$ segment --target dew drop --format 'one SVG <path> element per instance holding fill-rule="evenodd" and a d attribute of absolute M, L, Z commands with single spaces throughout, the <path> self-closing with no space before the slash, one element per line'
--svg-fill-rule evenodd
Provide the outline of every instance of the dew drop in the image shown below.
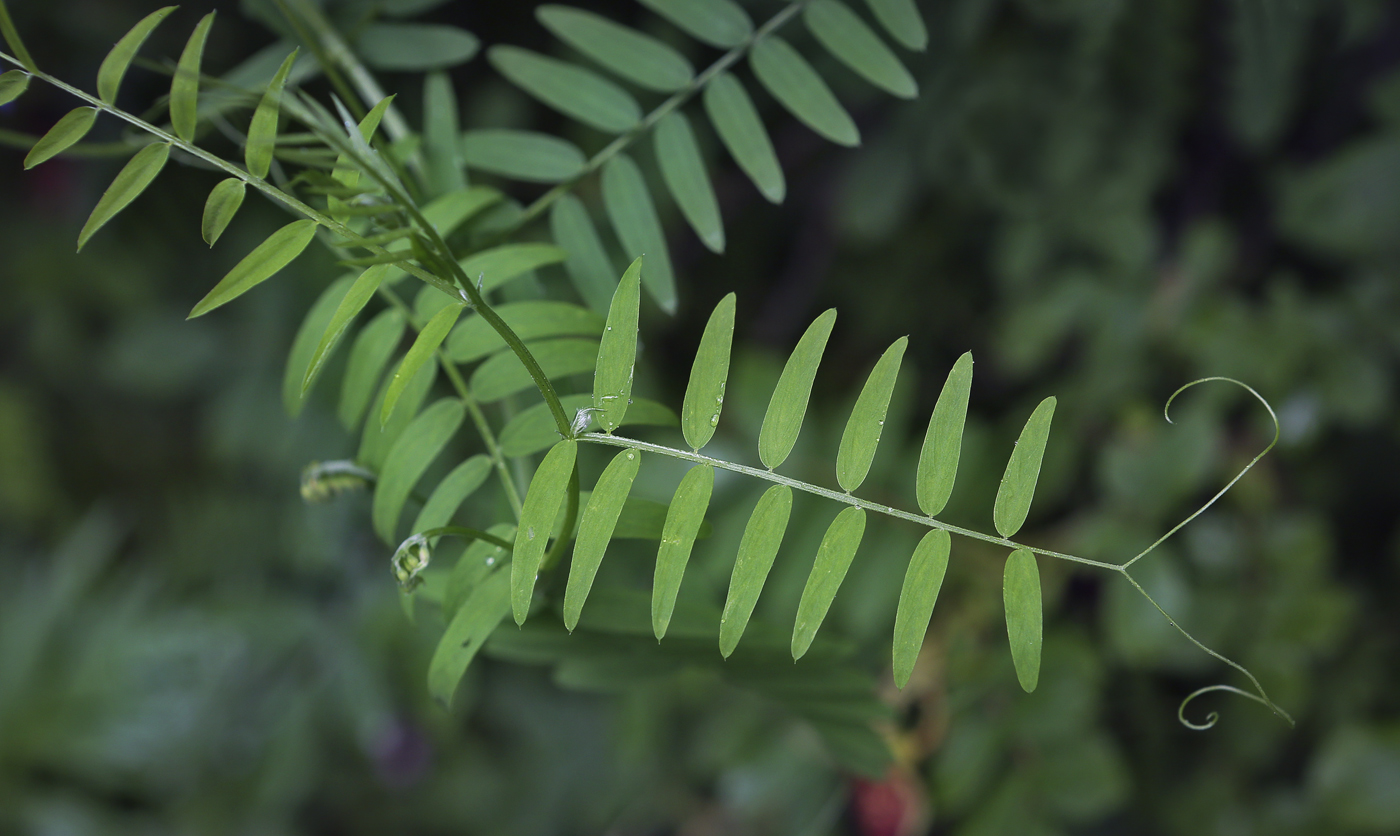
<path fill-rule="evenodd" d="M 530 526 L 527 531 L 527 539 L 532 541 L 535 537 L 535 531 L 533 526 Z"/>
<path fill-rule="evenodd" d="M 715 414 L 711 416 L 710 423 L 711 426 L 717 426 L 719 418 L 719 414 Z"/>
<path fill-rule="evenodd" d="M 627 458 L 632 461 L 635 457 L 635 453 L 630 451 L 627 454 Z"/>
<path fill-rule="evenodd" d="M 488 556 L 485 561 L 485 565 L 488 567 L 494 566 L 495 562 L 495 556 Z"/>
<path fill-rule="evenodd" d="M 606 330 L 608 331 L 612 331 L 613 330 L 612 326 L 607 326 Z"/>

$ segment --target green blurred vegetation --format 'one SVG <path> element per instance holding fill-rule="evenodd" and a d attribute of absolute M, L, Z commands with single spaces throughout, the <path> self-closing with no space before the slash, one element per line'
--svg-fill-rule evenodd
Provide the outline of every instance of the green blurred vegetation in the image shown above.
<path fill-rule="evenodd" d="M 1109 561 L 1130 558 L 1208 497 L 1267 442 L 1270 425 L 1230 387 L 1194 389 L 1161 420 L 1164 397 L 1194 377 L 1229 374 L 1255 386 L 1280 412 L 1282 444 L 1223 500 L 1141 565 L 1148 590 L 1204 641 L 1250 668 L 1300 723 L 1292 730 L 1251 702 L 1208 695 L 1188 712 L 1221 711 L 1220 726 L 1204 734 L 1183 729 L 1172 715 L 1185 693 L 1231 677 L 1112 576 L 1045 564 L 1046 649 L 1039 690 L 1021 693 L 1004 646 L 998 550 L 959 538 L 919 667 L 903 693 L 889 685 L 889 629 L 914 531 L 875 520 L 827 623 L 890 705 L 895 770 L 879 783 L 846 775 L 810 724 L 703 664 L 635 682 L 591 682 L 560 667 L 487 658 L 474 665 L 451 714 L 430 703 L 422 680 L 440 625 L 405 621 L 363 496 L 303 506 L 296 477 L 304 463 L 353 453 L 326 390 L 294 421 L 281 410 L 282 362 L 302 314 L 337 270 L 318 254 L 214 316 L 186 323 L 184 313 L 230 265 L 281 221 L 272 209 L 235 224 L 212 253 L 199 242 L 197 217 L 210 174 L 181 169 L 74 256 L 73 238 L 116 164 L 72 157 L 23 173 L 21 150 L 0 150 L 0 526 L 0 833 L 615 833 L 1284 834 L 1382 834 L 1400 831 L 1400 618 L 1393 602 L 1400 578 L 1400 414 L 1395 387 L 1400 321 L 1400 6 L 1380 0 L 942 0 L 921 4 L 933 39 L 926 54 L 905 54 L 921 85 L 917 102 L 890 102 L 835 65 L 827 69 L 865 134 L 862 149 L 837 150 L 761 100 L 789 179 L 787 202 L 772 208 L 721 154 L 716 185 L 730 236 L 727 255 L 710 255 L 675 216 L 670 229 L 682 303 L 677 318 L 646 312 L 638 393 L 677 405 L 705 316 L 725 292 L 740 292 L 735 367 L 716 447 L 745 461 L 783 357 L 809 319 L 832 304 L 842 311 L 790 473 L 832 485 L 831 454 L 863 373 L 892 339 L 911 334 L 904 376 L 865 495 L 913 508 L 911 463 L 944 374 L 965 349 L 979 358 L 964 454 L 947 521 L 985 529 L 1005 454 L 1030 408 L 1048 393 L 1060 399 L 1028 541 Z M 156 2 L 67 0 L 12 7 L 38 62 L 85 86 L 112 41 Z M 455 72 L 464 126 L 539 127 L 595 148 L 599 138 L 530 104 L 478 59 Z M 701 603 L 721 601 L 739 535 L 762 486 L 721 478 L 686 591 Z M 789 624 L 830 506 L 803 498 L 756 616 Z M 452 2 L 428 13 L 496 42 L 553 48 L 526 8 Z M 205 63 L 229 68 L 272 38 L 226 3 Z M 3 129 L 41 134 L 71 103 L 41 85 L 0 113 Z M 178 55 L 184 33 L 210 3 L 189 3 L 145 54 Z M 617 580 L 648 577 L 650 555 L 639 546 L 604 567 Z M 160 76 L 133 70 L 124 96 L 143 104 L 161 95 Z M 637 4 L 589 4 L 615 18 L 665 33 Z M 654 463 L 637 486 L 662 500 L 677 474 Z M 388 74 L 386 84 L 416 102 L 418 78 Z M 889 829 L 891 809 L 913 830 Z M 546 269 L 539 287 L 565 286 Z M 93 140 L 119 139 L 110 123 Z"/>

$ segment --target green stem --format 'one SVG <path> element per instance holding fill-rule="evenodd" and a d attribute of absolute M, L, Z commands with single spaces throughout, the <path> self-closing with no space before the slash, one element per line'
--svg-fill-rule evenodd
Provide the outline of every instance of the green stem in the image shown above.
<path fill-rule="evenodd" d="M 476 529 L 458 526 L 446 526 L 421 532 L 416 536 L 424 538 L 430 538 L 448 536 L 469 540 L 478 540 L 490 543 L 507 551 L 513 551 L 513 544 L 487 532 L 481 531 Z"/>

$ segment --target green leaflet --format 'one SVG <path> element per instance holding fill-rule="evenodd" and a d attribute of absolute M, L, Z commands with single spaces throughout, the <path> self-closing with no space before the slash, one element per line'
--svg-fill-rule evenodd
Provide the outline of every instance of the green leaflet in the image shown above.
<path fill-rule="evenodd" d="M 712 494 L 714 479 L 714 468 L 708 465 L 697 465 L 685 473 L 671 501 L 659 547 L 653 587 L 652 608 L 652 620 L 653 630 L 658 640 L 664 637 L 671 618 L 686 566 Z"/>
<path fill-rule="evenodd" d="M 643 260 L 639 256 L 627 269 L 621 279 L 612 301 L 605 329 L 600 342 L 594 374 L 593 406 L 600 416 L 599 423 L 605 433 L 610 433 L 620 425 L 626 413 L 631 397 L 638 338 L 641 275 Z"/>
<path fill-rule="evenodd" d="M 396 531 L 403 506 L 420 477 L 459 428 L 465 416 L 465 405 L 457 398 L 444 398 L 433 404 L 416 416 L 390 449 L 375 486 L 372 509 L 373 527 L 383 541 L 392 546 L 397 545 Z"/>
<path fill-rule="evenodd" d="M 503 304 L 494 310 L 523 341 L 562 336 L 601 336 L 605 326 L 604 319 L 592 311 L 571 303 L 541 300 Z M 447 339 L 445 350 L 449 359 L 459 363 L 471 362 L 505 348 L 505 342 L 484 318 L 473 315 L 458 324 Z"/>
<path fill-rule="evenodd" d="M 414 317 L 426 322 L 447 306 L 460 301 L 460 296 L 449 295 L 433 285 L 425 284 L 421 285 L 413 304 Z"/>
<path fill-rule="evenodd" d="M 1033 692 L 1037 686 L 1040 665 L 1042 641 L 1042 606 L 1040 580 L 1037 563 L 1032 553 L 1024 549 L 1016 549 L 1008 558 L 1005 566 L 1003 593 L 1006 621 L 1012 658 L 1020 685 L 1028 693 Z"/>
<path fill-rule="evenodd" d="M 710 441 L 717 425 L 722 408 L 730 361 L 736 300 L 732 291 L 717 304 L 708 321 L 700 341 L 692 367 L 682 406 L 682 428 L 687 444 L 697 451 Z"/>
<path fill-rule="evenodd" d="M 440 481 L 415 519 L 411 529 L 414 534 L 447 525 L 465 500 L 483 484 L 490 473 L 492 464 L 488 456 L 479 453 L 460 463 Z"/>
<path fill-rule="evenodd" d="M 893 642 L 893 668 L 895 685 L 902 689 L 907 683 L 917 660 L 946 571 L 950 550 L 950 536 L 946 530 L 934 529 L 926 534 L 915 549 L 905 576 L 896 613 Z"/>
<path fill-rule="evenodd" d="M 652 37 L 593 13 L 565 6 L 547 5 L 536 9 L 536 18 L 558 38 L 615 74 L 645 89 L 670 93 L 689 84 L 695 72 L 686 59 L 666 44 Z"/>
<path fill-rule="evenodd" d="M 298 50 L 294 49 L 285 59 L 260 99 L 249 126 L 245 148 L 245 161 L 248 171 L 256 177 L 267 178 L 275 147 L 280 113 L 281 99 L 286 80 L 298 56 Z"/>
<path fill-rule="evenodd" d="M 459 265 L 470 281 L 478 283 L 482 292 L 487 292 L 542 266 L 561 262 L 568 256 L 564 250 L 554 245 L 538 243 L 506 244 L 476 253 L 459 261 Z"/>
<path fill-rule="evenodd" d="M 277 273 L 303 252 L 315 235 L 317 223 L 311 220 L 299 220 L 290 223 L 275 232 L 231 269 L 225 276 L 193 309 L 187 318 L 197 318 L 231 301 Z"/>
<path fill-rule="evenodd" d="M 499 434 L 500 449 L 505 456 L 514 457 L 529 455 L 545 450 L 561 439 L 547 403 L 540 402 L 527 408 L 513 416 Z M 679 422 L 674 413 L 665 405 L 648 399 L 634 398 L 620 426 L 650 425 L 675 427 Z M 572 416 L 580 409 L 592 407 L 592 395 L 571 395 L 560 398 L 565 412 Z M 583 431 L 590 430 L 595 424 L 597 415 L 590 415 L 590 423 L 584 426 Z"/>
<path fill-rule="evenodd" d="M 98 112 L 96 108 L 79 106 L 58 120 L 51 129 L 38 140 L 25 157 L 24 166 L 26 170 L 42 163 L 62 152 L 82 139 L 92 128 Z"/>
<path fill-rule="evenodd" d="M 497 564 L 509 558 L 510 550 L 485 541 L 477 540 L 470 543 L 456 563 L 443 586 L 442 613 L 444 619 L 450 622 L 469 595 L 492 571 Z M 515 527 L 509 524 L 497 524 L 490 527 L 487 532 L 508 542 L 514 539 Z M 507 583 L 501 607 L 502 617 L 509 609 Z"/>
<path fill-rule="evenodd" d="M 738 5 L 730 0 L 639 0 L 645 5 L 694 37 L 712 46 L 723 49 L 733 48 L 741 44 L 753 33 L 752 23 L 745 11 Z"/>
<path fill-rule="evenodd" d="M 605 165 L 602 172 L 601 183 L 605 208 L 627 256 L 634 259 L 646 257 L 641 279 L 650 294 L 664 311 L 674 315 L 677 305 L 674 276 L 663 229 L 640 169 L 628 155 L 620 153 Z"/>
<path fill-rule="evenodd" d="M 952 492 L 959 460 L 973 370 L 973 358 L 969 351 L 958 358 L 948 376 L 932 414 L 921 450 L 916 477 L 918 505 L 925 514 L 934 516 L 943 510 Z"/>
<path fill-rule="evenodd" d="M 186 44 L 172 80 L 169 108 L 172 127 L 176 135 L 187 142 L 193 141 L 197 122 L 197 107 L 202 58 L 205 43 L 216 13 L 211 11 L 201 19 Z"/>
<path fill-rule="evenodd" d="M 727 658 L 731 655 L 742 637 L 782 541 L 789 521 L 792 503 L 792 490 L 784 485 L 772 485 L 760 498 L 745 528 L 739 547 L 721 620 L 719 644 L 722 655 Z"/>
<path fill-rule="evenodd" d="M 586 159 L 582 151 L 572 143 L 547 134 L 531 131 L 504 129 L 467 130 L 462 136 L 461 149 L 468 167 L 528 182 L 556 183 L 575 177 L 583 171 Z"/>
<path fill-rule="evenodd" d="M 441 24 L 392 23 L 377 23 L 365 26 L 355 44 L 356 53 L 369 65 L 377 69 L 392 71 L 423 71 L 444 69 L 470 60 L 479 51 L 480 41 L 475 35 L 457 27 Z"/>
<path fill-rule="evenodd" d="M 662 537 L 665 523 L 669 510 L 669 504 L 628 496 L 623 506 L 612 536 L 612 540 L 633 539 L 659 541 Z M 566 515 L 566 509 L 561 507 L 551 531 L 551 537 L 561 536 Z M 713 525 L 707 520 L 701 523 L 695 540 L 708 539 L 713 533 Z M 579 491 L 579 503 L 582 508 L 591 500 L 591 491 Z M 648 616 L 646 623 L 647 633 L 650 628 Z"/>
<path fill-rule="evenodd" d="M 231 177 L 219 182 L 211 191 L 206 201 L 201 222 L 201 236 L 212 247 L 238 212 L 246 194 L 245 183 L 241 178 Z"/>
<path fill-rule="evenodd" d="M 770 139 L 751 99 L 740 82 L 730 73 L 721 73 L 706 86 L 703 98 L 705 108 L 711 122 L 724 145 L 736 162 L 768 201 L 775 204 L 781 203 L 785 195 L 785 180 Z"/>
<path fill-rule="evenodd" d="M 167 6 L 149 14 L 129 30 L 114 46 L 100 65 L 97 77 L 97 87 L 99 99 L 108 104 L 114 104 L 123 78 L 134 57 L 155 27 L 178 7 Z"/>
<path fill-rule="evenodd" d="M 858 16 L 838 0 L 815 0 L 804 10 L 804 21 L 813 35 L 833 56 L 874 85 L 900 98 L 911 99 L 917 96 L 917 84 L 898 58 Z"/>
<path fill-rule="evenodd" d="M 358 463 L 371 470 L 378 471 L 391 448 L 417 413 L 437 377 L 438 366 L 435 358 L 430 357 L 413 377 L 399 398 L 399 405 L 390 421 L 382 427 L 375 420 L 367 420 L 362 431 L 361 443 L 355 459 Z M 387 380 L 380 390 L 375 402 L 375 407 L 381 407 L 389 384 Z"/>
<path fill-rule="evenodd" d="M 516 624 L 522 624 L 527 616 L 539 565 L 549 538 L 552 525 L 565 499 L 574 469 L 578 443 L 571 440 L 564 440 L 555 445 L 545 456 L 531 482 L 523 504 L 514 545 L 511 569 L 511 606 Z"/>
<path fill-rule="evenodd" d="M 345 275 L 328 285 L 308 311 L 299 327 L 287 357 L 282 386 L 282 398 L 284 409 L 293 417 L 299 415 L 304 405 L 306 392 L 310 389 L 302 384 L 308 378 L 314 382 L 314 376 L 308 375 L 309 366 L 321 335 L 330 319 L 351 285 L 351 277 Z"/>
<path fill-rule="evenodd" d="M 921 51 L 926 48 L 928 40 L 927 30 L 913 0 L 866 0 L 878 20 L 893 37 L 909 49 Z"/>
<path fill-rule="evenodd" d="M 121 170 L 99 200 L 84 225 L 78 237 L 78 250 L 82 249 L 91 236 L 127 206 L 147 188 L 163 168 L 169 157 L 170 144 L 157 142 L 147 145 L 135 154 Z"/>
<path fill-rule="evenodd" d="M 708 249 L 716 253 L 724 253 L 725 237 L 717 200 L 691 126 L 683 114 L 675 110 L 657 124 L 654 139 L 656 156 L 662 174 L 669 191 L 689 223 Z"/>
<path fill-rule="evenodd" d="M 860 145 L 860 136 L 857 127 L 820 76 L 795 48 L 776 35 L 769 35 L 756 43 L 750 55 L 750 65 L 759 81 L 790 113 L 819 134 L 836 143 L 847 146 Z"/>
<path fill-rule="evenodd" d="M 0 106 L 8 104 L 24 93 L 28 86 L 30 75 L 22 70 L 11 70 L 0 74 Z"/>
<path fill-rule="evenodd" d="M 358 125 L 358 130 L 367 144 L 372 138 L 395 96 L 388 96 L 376 104 Z M 332 177 L 346 186 L 353 187 L 359 184 L 361 173 L 347 155 L 340 154 L 332 171 Z M 345 203 L 335 196 L 329 196 L 328 201 L 328 213 L 335 219 L 343 223 L 350 217 Z"/>
<path fill-rule="evenodd" d="M 781 465 L 790 453 L 797 440 L 806 412 L 815 375 L 836 318 L 836 310 L 832 308 L 822 313 L 809 327 L 799 340 L 786 364 L 771 398 L 760 430 L 759 445 L 760 458 L 765 467 L 771 470 Z"/>
<path fill-rule="evenodd" d="M 848 493 L 857 489 L 867 476 L 880 440 L 890 400 L 907 344 L 907 337 L 901 337 L 886 350 L 872 370 L 853 408 L 843 433 L 838 450 L 837 471 L 838 484 Z"/>
<path fill-rule="evenodd" d="M 548 378 L 552 379 L 592 371 L 595 367 L 599 346 L 598 340 L 565 338 L 533 342 L 527 346 Z M 534 381 L 516 356 L 511 352 L 502 352 L 482 363 L 473 373 L 470 384 L 473 394 L 480 402 L 488 403 L 534 387 Z"/>
<path fill-rule="evenodd" d="M 433 698 L 445 707 L 449 707 L 462 676 L 481 647 L 510 611 L 510 576 L 502 569 L 496 569 L 485 580 L 474 587 L 464 602 L 457 608 L 440 640 L 429 664 L 428 689 Z"/>
<path fill-rule="evenodd" d="M 641 455 L 635 450 L 623 450 L 618 452 L 600 476 L 584 510 L 580 521 L 565 593 L 563 616 L 565 626 L 571 633 L 575 627 L 597 571 L 640 466 Z"/>
<path fill-rule="evenodd" d="M 1055 397 L 1048 397 L 1040 403 L 1027 421 L 1010 457 L 995 500 L 993 515 L 995 528 L 1005 539 L 1014 536 L 1026 519 L 1033 497 L 1056 403 Z"/>
<path fill-rule="evenodd" d="M 433 194 L 447 194 L 459 191 L 467 187 L 461 154 L 456 95 L 449 76 L 443 71 L 428 73 L 424 79 L 424 114 L 423 151 L 427 163 L 429 184 Z"/>
<path fill-rule="evenodd" d="M 482 211 L 503 199 L 504 195 L 496 189 L 483 186 L 472 186 L 442 194 L 426 204 L 421 211 L 424 218 L 444 239 L 456 231 L 459 227 Z"/>
<path fill-rule="evenodd" d="M 0 35 L 9 46 L 14 55 L 24 67 L 32 71 L 36 71 L 36 65 L 14 26 L 4 2 L 0 0 Z"/>
<path fill-rule="evenodd" d="M 604 314 L 608 311 L 615 288 L 617 274 L 587 211 L 580 200 L 571 194 L 565 194 L 556 201 L 551 211 L 551 233 L 558 244 L 567 252 L 566 269 L 575 287 L 585 302 L 595 311 Z"/>
<path fill-rule="evenodd" d="M 792 639 L 792 655 L 795 661 L 807 652 L 847 572 L 863 536 L 867 513 L 860 507 L 848 507 L 838 514 L 825 533 L 799 603 Z"/>
<path fill-rule="evenodd" d="M 382 311 L 361 330 L 352 346 L 343 379 L 337 417 L 347 430 L 352 430 L 363 415 L 375 390 L 379 377 L 401 339 L 405 322 L 403 314 L 392 308 Z"/>
<path fill-rule="evenodd" d="M 564 114 L 607 133 L 618 134 L 633 128 L 642 120 L 640 105 L 625 90 L 585 69 L 517 47 L 497 46 L 489 50 L 488 59 L 502 75 L 544 104 Z"/>
<path fill-rule="evenodd" d="M 464 306 L 460 304 L 453 304 L 442 309 L 427 322 L 409 349 L 389 384 L 378 419 L 381 427 L 387 423 L 408 383 L 422 365 L 431 358 L 458 318 Z"/>
<path fill-rule="evenodd" d="M 328 321 L 306 369 L 301 385 L 303 396 L 351 323 L 377 291 L 389 269 L 387 265 L 369 267 L 356 278 Z"/>

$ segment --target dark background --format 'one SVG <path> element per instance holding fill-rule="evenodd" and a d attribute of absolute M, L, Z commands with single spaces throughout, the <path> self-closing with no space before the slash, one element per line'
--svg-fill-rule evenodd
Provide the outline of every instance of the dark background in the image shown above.
<path fill-rule="evenodd" d="M 1252 385 L 1279 411 L 1282 441 L 1228 496 L 1140 565 L 1143 584 L 1199 638 L 1253 670 L 1298 728 L 1237 697 L 1208 696 L 1187 711 L 1222 711 L 1217 729 L 1188 732 L 1173 717 L 1182 696 L 1212 682 L 1246 683 L 1184 641 L 1121 580 L 1046 562 L 1046 657 L 1038 692 L 1017 689 L 1005 648 L 998 550 L 960 539 L 918 670 L 902 694 L 886 683 L 897 767 L 879 784 L 848 778 L 805 725 L 742 690 L 679 675 L 604 698 L 557 687 L 546 669 L 482 660 L 468 676 L 463 703 L 449 715 L 428 700 L 423 674 L 440 626 L 404 620 L 362 497 L 308 507 L 296 495 L 303 464 L 354 453 L 326 390 L 294 421 L 280 407 L 282 362 L 302 314 L 338 269 L 314 249 L 290 271 L 214 315 L 186 323 L 183 316 L 232 263 L 283 220 L 256 200 L 211 253 L 198 239 L 198 212 L 215 175 L 179 166 L 75 256 L 75 234 L 119 162 L 67 156 L 25 173 L 21 137 L 0 150 L 0 833 L 901 833 L 880 816 L 901 810 L 909 832 L 972 834 L 1380 834 L 1400 831 L 1397 364 L 1400 337 L 1400 4 L 1378 0 L 945 0 L 921 4 L 932 38 L 926 53 L 901 53 L 921 84 L 916 102 L 889 100 L 825 57 L 797 23 L 783 30 L 827 75 L 864 134 L 859 150 L 831 147 L 756 92 L 789 180 L 785 204 L 769 206 L 703 129 L 730 242 L 724 257 L 708 254 L 663 197 L 682 302 L 677 317 L 645 313 L 643 394 L 678 405 L 695 343 L 715 301 L 739 292 L 735 372 L 717 446 L 746 462 L 780 361 L 810 319 L 832 304 L 841 310 L 803 438 L 785 473 L 832 485 L 830 456 L 862 376 L 888 343 L 910 334 L 905 376 L 866 495 L 912 508 L 912 461 L 947 368 L 966 349 L 978 357 L 968 432 L 949 521 L 985 530 L 1005 454 L 1033 404 L 1053 393 L 1060 403 L 1026 541 L 1108 561 L 1131 557 L 1210 496 L 1267 443 L 1271 428 L 1258 405 L 1223 383 L 1194 389 L 1162 420 L 1165 397 L 1196 377 L 1228 374 Z M 112 41 L 158 4 L 144 0 L 60 0 L 9 5 L 39 65 L 86 90 Z M 826 628 L 855 642 L 862 666 L 888 682 L 890 623 L 914 532 L 882 523 L 872 526 Z M 523 126 L 564 134 L 591 153 L 605 141 L 519 95 L 479 57 L 453 72 L 465 127 Z M 523 4 L 448 2 L 423 18 L 467 27 L 484 40 L 563 54 Z M 692 574 L 721 599 L 733 553 L 758 486 L 722 483 Z M 830 507 L 802 501 L 763 604 L 775 623 L 789 615 Z M 204 66 L 221 73 L 275 37 L 223 2 Z M 40 83 L 0 113 L 3 130 L 38 136 L 74 103 Z M 716 56 L 634 3 L 583 4 L 667 39 L 704 67 Z M 173 14 L 142 54 L 174 57 L 207 1 Z M 120 103 L 139 113 L 166 89 L 160 74 L 133 69 Z M 418 76 L 386 74 L 415 125 Z M 101 120 L 91 142 L 121 140 L 113 120 Z M 758 22 L 781 6 L 749 3 Z"/>

